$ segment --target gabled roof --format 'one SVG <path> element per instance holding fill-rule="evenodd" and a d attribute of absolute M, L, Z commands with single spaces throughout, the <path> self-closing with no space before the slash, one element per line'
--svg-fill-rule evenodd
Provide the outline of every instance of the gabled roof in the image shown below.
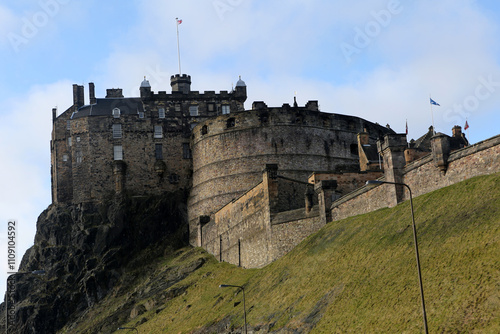
<path fill-rule="evenodd" d="M 87 105 L 81 107 L 72 115 L 71 119 L 73 119 L 91 116 L 111 116 L 114 108 L 120 109 L 120 115 L 135 115 L 139 112 L 143 112 L 144 110 L 143 104 L 141 98 L 97 98 L 95 104 Z"/>
<path fill-rule="evenodd" d="M 411 143 L 411 148 L 414 148 L 423 151 L 431 151 L 431 138 L 435 135 L 433 126 L 430 126 L 428 132 L 416 140 L 412 142 Z"/>

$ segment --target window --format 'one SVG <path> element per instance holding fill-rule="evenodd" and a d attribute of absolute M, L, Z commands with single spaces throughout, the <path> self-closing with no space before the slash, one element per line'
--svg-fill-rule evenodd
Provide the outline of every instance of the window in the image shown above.
<path fill-rule="evenodd" d="M 138 113 L 139 118 L 142 119 L 144 118 L 144 112 L 140 111 Z"/>
<path fill-rule="evenodd" d="M 209 112 L 213 112 L 215 110 L 215 106 L 214 103 L 208 103 L 207 105 L 207 109 Z"/>
<path fill-rule="evenodd" d="M 161 125 L 155 125 L 154 128 L 154 138 L 163 138 L 163 134 L 162 127 Z"/>
<path fill-rule="evenodd" d="M 230 106 L 228 105 L 222 105 L 222 114 L 229 114 L 230 112 Z"/>
<path fill-rule="evenodd" d="M 351 144 L 350 147 L 350 153 L 354 155 L 358 155 L 359 154 L 358 149 L 358 144 Z"/>
<path fill-rule="evenodd" d="M 157 160 L 161 160 L 163 159 L 162 144 L 155 144 L 155 156 Z"/>
<path fill-rule="evenodd" d="M 77 136 L 76 139 L 77 142 L 80 142 L 81 140 L 79 136 Z"/>
<path fill-rule="evenodd" d="M 235 119 L 233 118 L 229 118 L 226 123 L 226 127 L 229 128 L 234 127 L 235 125 Z"/>
<path fill-rule="evenodd" d="M 181 105 L 179 104 L 175 104 L 175 110 L 176 112 L 180 112 L 181 110 Z"/>
<path fill-rule="evenodd" d="M 70 130 L 71 126 L 71 124 L 69 120 L 68 120 L 66 124 L 66 130 Z"/>
<path fill-rule="evenodd" d="M 188 143 L 183 143 L 183 158 L 186 159 L 191 159 L 191 153 L 190 144 Z"/>
<path fill-rule="evenodd" d="M 72 145 L 72 137 L 68 137 L 67 142 L 69 147 L 73 146 Z"/>
<path fill-rule="evenodd" d="M 201 134 L 204 135 L 208 133 L 208 129 L 207 125 L 203 125 L 202 129 L 201 130 Z"/>
<path fill-rule="evenodd" d="M 190 116 L 198 116 L 198 106 L 196 105 L 192 106 L 190 106 L 189 109 Z"/>
<path fill-rule="evenodd" d="M 77 151 L 76 154 L 76 161 L 77 163 L 81 163 L 83 159 L 83 155 L 82 151 Z"/>
<path fill-rule="evenodd" d="M 165 109 L 163 108 L 159 108 L 159 118 L 165 118 Z"/>
<path fill-rule="evenodd" d="M 114 160 L 123 160 L 123 149 L 121 145 L 115 145 L 114 148 L 113 152 L 114 156 Z"/>
<path fill-rule="evenodd" d="M 112 127 L 113 138 L 122 138 L 122 125 L 120 124 L 113 124 Z"/>
<path fill-rule="evenodd" d="M 67 154 L 64 154 L 62 158 L 63 162 L 67 162 L 69 157 L 68 156 Z"/>
<path fill-rule="evenodd" d="M 112 114 L 114 118 L 120 118 L 120 110 L 119 108 L 115 108 L 112 110 Z"/>

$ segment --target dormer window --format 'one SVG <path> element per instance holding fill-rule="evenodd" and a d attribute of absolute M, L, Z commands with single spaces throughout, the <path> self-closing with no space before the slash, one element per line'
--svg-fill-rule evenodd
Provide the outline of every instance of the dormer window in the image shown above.
<path fill-rule="evenodd" d="M 159 118 L 165 118 L 165 108 L 159 108 Z"/>
<path fill-rule="evenodd" d="M 143 117 L 145 116 L 143 111 L 139 111 L 138 113 L 138 117 L 141 119 L 145 118 Z"/>
<path fill-rule="evenodd" d="M 112 114 L 114 118 L 120 118 L 120 113 L 121 113 L 119 108 L 115 108 L 112 110 Z"/>

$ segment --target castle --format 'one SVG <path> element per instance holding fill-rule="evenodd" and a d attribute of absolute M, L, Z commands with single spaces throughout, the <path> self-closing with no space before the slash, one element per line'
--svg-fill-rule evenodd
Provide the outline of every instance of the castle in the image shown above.
<path fill-rule="evenodd" d="M 269 107 L 263 102 L 254 102 L 248 111 L 244 106 L 247 96 L 246 84 L 240 78 L 232 91 L 191 92 L 191 77 L 185 74 L 171 76 L 171 94 L 161 91 L 154 93 L 146 77 L 139 87 L 140 97 L 124 97 L 121 89 L 108 89 L 106 98 L 96 98 L 94 84 L 89 84 L 89 104 L 84 103 L 84 86 L 73 85 L 73 105 L 58 116 L 54 108 L 51 148 L 52 203 L 81 203 L 87 201 L 101 201 L 123 192 L 134 195 L 155 194 L 183 189 L 189 192 L 188 204 L 189 240 L 192 245 L 203 247 L 219 259 L 248 268 L 264 266 L 285 254 L 306 237 L 333 219 L 350 214 L 346 198 L 369 180 L 382 177 L 388 180 L 404 181 L 406 165 L 432 156 L 440 172 L 445 171 L 452 151 L 467 148 L 468 143 L 459 126 L 454 128 L 452 137 L 430 131 L 415 142 L 406 143 L 406 135 L 397 134 L 387 126 L 382 126 L 357 117 L 321 112 L 317 101 L 310 101 L 303 106 L 284 104 L 280 107 Z M 380 205 L 393 205 L 406 198 L 401 189 L 394 188 L 396 201 Z"/>

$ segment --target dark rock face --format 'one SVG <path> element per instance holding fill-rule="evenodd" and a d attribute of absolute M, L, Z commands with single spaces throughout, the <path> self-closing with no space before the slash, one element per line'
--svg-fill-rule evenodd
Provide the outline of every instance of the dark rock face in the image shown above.
<path fill-rule="evenodd" d="M 182 191 L 157 196 L 129 197 L 116 198 L 106 203 L 97 203 L 89 202 L 76 205 L 51 205 L 38 218 L 34 245 L 25 254 L 21 263 L 20 272 L 42 269 L 46 271 L 45 276 L 33 275 L 17 275 L 12 278 L 15 282 L 15 320 L 9 323 L 9 333 L 55 333 L 96 303 L 103 299 L 121 278 L 124 267 L 139 251 L 156 244 L 158 250 L 175 249 L 187 245 L 186 194 Z M 1 329 L 5 328 L 5 319 L 1 319 Z M 5 312 L 5 303 L 3 303 L 0 312 Z"/>

